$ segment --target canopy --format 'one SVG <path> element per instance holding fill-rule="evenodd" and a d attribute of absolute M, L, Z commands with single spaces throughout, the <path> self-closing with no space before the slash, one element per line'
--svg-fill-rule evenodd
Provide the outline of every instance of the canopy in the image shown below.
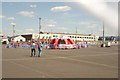
<path fill-rule="evenodd" d="M 74 44 L 73 40 L 66 36 L 60 36 L 55 38 L 49 43 L 52 44 Z"/>

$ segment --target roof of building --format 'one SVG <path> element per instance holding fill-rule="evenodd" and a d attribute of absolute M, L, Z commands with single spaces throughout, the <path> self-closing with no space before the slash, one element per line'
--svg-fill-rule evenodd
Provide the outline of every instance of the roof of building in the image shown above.
<path fill-rule="evenodd" d="M 25 40 L 31 40 L 32 38 L 32 34 L 27 34 L 29 35 L 20 35 L 25 38 L 27 39 Z"/>
<path fill-rule="evenodd" d="M 52 32 L 52 34 L 58 34 L 71 35 L 80 35 L 87 36 L 91 36 L 93 34 L 81 34 L 69 33 L 60 33 Z M 51 32 L 39 32 L 43 34 L 45 33 L 48 34 L 51 34 Z"/>
<path fill-rule="evenodd" d="M 21 36 L 25 38 L 27 39 L 25 40 L 31 40 L 32 38 L 32 34 L 27 34 L 29 35 L 25 34 L 27 35 L 19 35 L 10 37 L 8 38 L 12 39 L 16 37 Z"/>
<path fill-rule="evenodd" d="M 19 36 L 24 37 L 21 35 L 15 35 L 17 36 L 8 37 L 11 38 L 15 38 Z"/>

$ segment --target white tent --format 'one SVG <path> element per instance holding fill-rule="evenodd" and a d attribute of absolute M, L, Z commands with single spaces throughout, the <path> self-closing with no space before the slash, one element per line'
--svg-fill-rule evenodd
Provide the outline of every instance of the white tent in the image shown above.
<path fill-rule="evenodd" d="M 14 41 L 18 41 L 18 42 L 22 41 L 25 42 L 27 40 L 25 38 L 21 36 L 18 36 L 14 38 Z"/>

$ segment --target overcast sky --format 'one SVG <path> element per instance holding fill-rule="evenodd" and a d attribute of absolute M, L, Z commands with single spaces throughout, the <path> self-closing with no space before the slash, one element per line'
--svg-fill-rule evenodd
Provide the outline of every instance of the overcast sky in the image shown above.
<path fill-rule="evenodd" d="M 104 20 L 105 31 L 105 35 L 117 35 L 118 31 L 117 20 L 116 20 L 118 16 L 118 3 L 116 2 L 105 2 L 104 5 L 98 2 L 94 4 L 92 3 L 93 6 L 89 5 L 91 4 L 90 2 L 88 6 L 88 4 L 83 2 L 84 3 L 68 2 L 3 2 L 2 5 L 2 13 L 0 16 L 0 17 L 2 20 L 2 29 L 3 33 L 8 35 L 12 35 L 12 25 L 16 25 L 15 27 L 16 33 L 14 34 L 18 35 L 16 34 L 34 33 L 38 33 L 38 26 L 39 28 L 38 18 L 41 17 L 41 21 L 42 29 L 40 30 L 47 32 L 52 32 L 71 33 L 75 33 L 76 31 L 76 26 L 77 28 L 77 32 L 81 34 L 89 34 L 91 33 L 97 35 L 102 35 L 102 31 L 103 23 Z"/>

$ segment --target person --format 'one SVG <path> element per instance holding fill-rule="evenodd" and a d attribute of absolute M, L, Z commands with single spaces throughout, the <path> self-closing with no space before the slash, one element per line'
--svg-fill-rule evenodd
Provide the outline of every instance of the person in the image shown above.
<path fill-rule="evenodd" d="M 9 41 L 7 41 L 6 49 L 7 48 L 9 48 Z"/>
<path fill-rule="evenodd" d="M 35 56 L 36 55 L 35 44 L 36 43 L 32 42 L 31 47 L 31 57 L 34 55 Z M 34 54 L 33 54 L 33 53 L 34 53 Z"/>
<path fill-rule="evenodd" d="M 38 47 L 38 57 L 41 57 L 42 51 L 42 46 L 41 42 L 39 42 Z"/>
<path fill-rule="evenodd" d="M 16 44 L 17 43 L 13 43 L 13 47 L 16 48 L 17 47 Z"/>

